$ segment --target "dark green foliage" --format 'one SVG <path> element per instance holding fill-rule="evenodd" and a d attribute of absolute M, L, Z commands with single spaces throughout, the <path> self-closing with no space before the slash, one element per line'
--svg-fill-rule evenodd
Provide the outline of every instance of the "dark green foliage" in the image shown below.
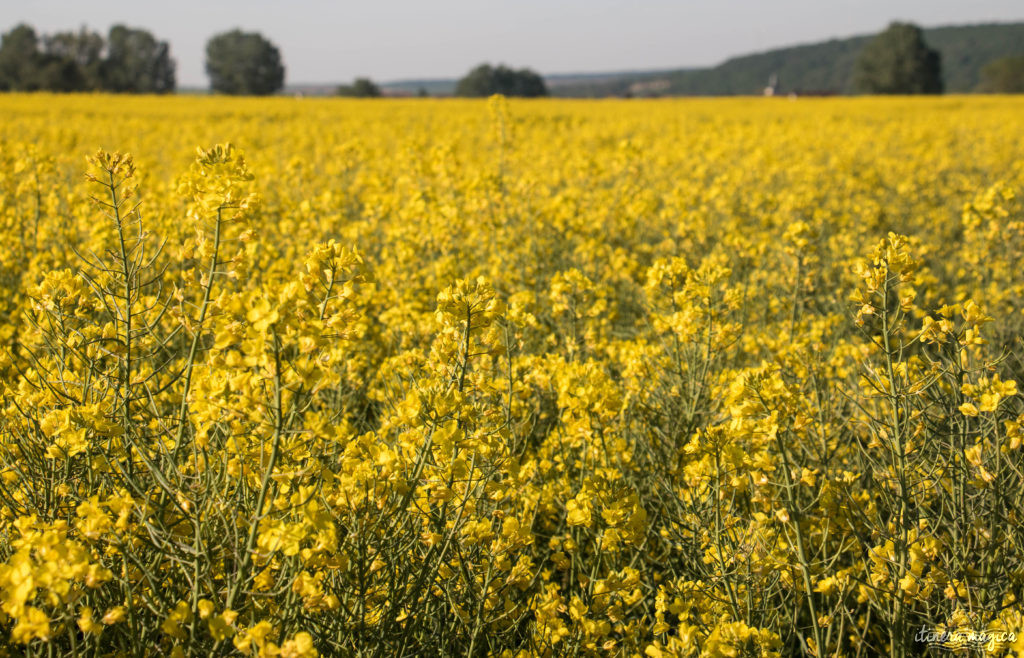
<path fill-rule="evenodd" d="M 780 92 L 817 93 L 843 93 L 849 90 L 850 74 L 857 57 L 867 40 L 863 38 L 832 40 L 822 44 L 800 46 L 735 58 L 713 69 L 689 72 L 672 81 L 672 90 L 685 95 L 720 95 L 761 93 L 772 75 L 779 75 Z"/>
<path fill-rule="evenodd" d="M 39 89 L 39 69 L 41 62 L 38 39 L 34 29 L 26 24 L 20 24 L 4 34 L 0 43 L 0 89 L 15 91 L 30 91 Z"/>
<path fill-rule="evenodd" d="M 979 91 L 990 93 L 1024 93 L 1024 55 L 996 59 L 990 62 L 982 68 L 982 80 L 979 86 Z"/>
<path fill-rule="evenodd" d="M 528 69 L 515 70 L 503 65 L 493 67 L 489 64 L 481 64 L 472 70 L 458 82 L 455 91 L 455 95 L 469 97 L 482 97 L 497 94 L 502 94 L 507 96 L 536 97 L 548 95 L 548 91 L 543 79 L 540 75 Z"/>
<path fill-rule="evenodd" d="M 937 94 L 943 91 L 940 54 L 925 43 L 922 30 L 917 26 L 906 23 L 892 23 L 888 28 L 873 39 L 864 47 L 855 63 L 853 75 L 853 88 L 855 92 L 871 94 Z"/>
<path fill-rule="evenodd" d="M 107 47 L 108 54 L 102 65 L 102 77 L 105 90 L 117 92 L 150 93 L 168 93 L 175 89 L 175 63 L 170 59 L 168 42 L 157 41 L 147 30 L 129 28 L 122 25 L 116 25 L 109 31 Z"/>
<path fill-rule="evenodd" d="M 81 70 L 73 61 L 50 55 L 44 53 L 38 58 L 34 73 L 35 89 L 57 92 L 73 92 L 86 91 L 90 89 L 89 83 L 85 78 Z"/>
<path fill-rule="evenodd" d="M 117 92 L 148 93 L 167 93 L 175 90 L 175 63 L 170 57 L 168 43 L 156 40 L 148 31 L 118 25 L 113 27 L 106 42 L 100 35 L 82 28 L 79 32 L 63 32 L 41 38 L 43 46 L 32 27 L 20 24 L 4 35 L 0 48 L 0 89 L 19 91 L 44 90 L 62 92 L 103 90 Z"/>
<path fill-rule="evenodd" d="M 853 67 L 860 52 L 871 38 L 866 35 L 811 44 L 796 46 L 733 58 L 713 68 L 666 71 L 607 74 L 594 80 L 583 80 L 557 85 L 549 79 L 553 94 L 561 96 L 593 96 L 626 95 L 633 84 L 661 80 L 669 83 L 662 95 L 724 95 L 761 93 L 773 73 L 779 76 L 781 93 L 812 92 L 851 93 Z M 1006 23 L 941 27 L 924 29 L 924 39 L 941 54 L 944 88 L 947 93 L 966 93 L 976 90 L 981 80 L 981 70 L 988 62 L 1001 57 L 1024 54 L 1024 23 Z"/>
<path fill-rule="evenodd" d="M 101 35 L 83 28 L 76 32 L 61 32 L 43 38 L 45 57 L 50 60 L 43 67 L 62 71 L 59 84 L 44 84 L 43 88 L 51 89 L 91 91 L 104 89 L 104 81 L 102 76 L 104 64 L 105 41 Z M 171 62 L 171 86 L 173 89 L 173 62 Z M 50 76 L 44 73 L 44 78 Z"/>
<path fill-rule="evenodd" d="M 1016 55 L 1024 55 L 1024 23 L 1013 23 L 929 29 L 924 32 L 926 41 L 941 53 L 945 89 L 947 93 L 962 93 L 974 91 L 981 80 L 981 69 L 994 59 Z"/>
<path fill-rule="evenodd" d="M 356 78 L 352 85 L 343 85 L 338 87 L 336 94 L 342 96 L 368 98 L 381 96 L 381 90 L 373 81 L 367 78 Z"/>
<path fill-rule="evenodd" d="M 235 95 L 269 95 L 277 92 L 283 87 L 285 71 L 278 48 L 259 33 L 246 33 L 237 29 L 232 31 L 219 34 L 209 40 L 206 47 L 206 71 L 210 78 L 212 89 L 216 92 Z"/>

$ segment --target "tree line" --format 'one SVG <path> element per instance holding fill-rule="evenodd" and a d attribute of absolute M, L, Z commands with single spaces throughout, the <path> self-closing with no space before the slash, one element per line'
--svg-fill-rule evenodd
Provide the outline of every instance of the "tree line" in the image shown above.
<path fill-rule="evenodd" d="M 175 63 L 171 56 L 169 44 L 144 29 L 114 25 L 106 37 L 85 28 L 41 36 L 28 24 L 19 24 L 0 37 L 0 91 L 52 91 L 61 92 L 96 91 L 162 94 L 176 90 Z M 285 69 L 279 49 L 262 34 L 235 29 L 215 35 L 207 41 L 205 67 L 213 92 L 240 95 L 267 95 L 279 92 L 284 86 Z M 459 82 L 456 96 L 487 96 L 498 93 L 514 96 L 545 96 L 548 92 L 542 77 L 529 69 L 513 69 L 503 65 L 482 64 L 473 69 Z M 336 95 L 360 97 L 382 96 L 381 88 L 369 78 L 357 78 L 352 84 L 339 86 Z"/>
<path fill-rule="evenodd" d="M 84 28 L 76 32 L 68 31 L 40 37 L 31 26 L 20 24 L 4 34 L 0 43 L 0 90 L 21 91 L 47 90 L 64 92 L 79 91 L 99 91 L 145 93 L 167 93 L 175 90 L 175 64 L 166 41 L 159 41 L 148 31 L 120 25 L 113 26 L 105 37 Z"/>
<path fill-rule="evenodd" d="M 85 28 L 48 35 L 38 35 L 32 26 L 20 24 L 3 34 L 0 40 L 0 91 L 108 92 L 165 94 L 176 91 L 176 63 L 171 56 L 168 42 L 158 39 L 148 30 L 118 25 L 112 26 L 106 37 Z M 260 95 L 276 93 L 283 88 L 284 69 L 279 50 L 260 34 L 232 30 L 213 36 L 206 44 L 206 70 L 213 90 L 220 93 Z"/>
<path fill-rule="evenodd" d="M 29 25 L 21 24 L 2 35 L 0 42 L 0 91 L 100 91 L 130 93 L 169 93 L 176 90 L 175 61 L 171 58 L 169 45 L 144 29 L 114 25 L 105 37 L 86 28 L 41 36 Z M 931 94 L 943 92 L 942 60 L 938 51 L 927 44 L 921 29 L 913 24 L 894 23 L 860 48 L 853 70 L 852 90 L 857 93 L 884 94 Z M 236 29 L 213 36 L 206 44 L 206 70 L 213 92 L 240 95 L 264 95 L 278 93 L 284 86 L 285 69 L 279 49 L 261 34 Z M 496 94 L 526 97 L 548 96 L 549 92 L 543 78 L 532 70 L 485 63 L 470 70 L 455 86 L 455 96 L 480 97 Z M 981 71 L 982 80 L 977 90 L 992 93 L 1024 93 L 1024 54 L 991 60 Z M 383 95 L 379 85 L 363 76 L 336 89 L 337 96 L 376 97 Z"/>

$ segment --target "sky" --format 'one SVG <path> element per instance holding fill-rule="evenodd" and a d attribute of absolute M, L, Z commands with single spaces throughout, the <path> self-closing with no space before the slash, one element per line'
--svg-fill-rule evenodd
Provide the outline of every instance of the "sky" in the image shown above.
<path fill-rule="evenodd" d="M 104 34 L 115 23 L 144 28 L 170 43 L 180 87 L 207 87 L 203 50 L 210 35 L 235 28 L 260 32 L 281 50 L 288 84 L 345 82 L 361 75 L 382 82 L 406 79 L 459 77 L 481 61 L 531 68 L 545 74 L 692 67 L 716 64 L 731 56 L 795 44 L 876 32 L 893 20 L 910 21 L 926 27 L 954 24 L 1024 20 L 1024 2 L 1015 0 L 614 0 L 275 0 L 4 0 L 0 30 L 25 21 L 42 33 L 77 29 L 83 25 Z"/>

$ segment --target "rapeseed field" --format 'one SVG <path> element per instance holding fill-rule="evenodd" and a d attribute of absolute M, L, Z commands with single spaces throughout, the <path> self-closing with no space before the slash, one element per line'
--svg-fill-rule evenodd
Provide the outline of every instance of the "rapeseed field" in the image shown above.
<path fill-rule="evenodd" d="M 906 656 L 938 646 L 1024 656 L 1024 407 L 1016 383 L 1024 374 L 1024 98 L 996 97 L 595 101 L 348 100 L 6 95 L 0 101 L 0 641 L 11 656 L 781 656 Z"/>

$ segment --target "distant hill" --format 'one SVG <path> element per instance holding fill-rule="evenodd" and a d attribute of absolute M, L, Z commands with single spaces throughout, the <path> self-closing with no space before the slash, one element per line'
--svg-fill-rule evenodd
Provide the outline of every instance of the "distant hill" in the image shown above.
<path fill-rule="evenodd" d="M 421 89 L 426 91 L 430 95 L 448 96 L 453 94 L 457 83 L 457 79 L 408 79 L 381 83 L 380 86 L 385 95 L 417 95 Z"/>
<path fill-rule="evenodd" d="M 591 88 L 598 91 L 606 87 L 617 87 L 621 81 L 633 82 L 653 76 L 676 74 L 681 73 L 681 69 L 667 69 L 663 70 L 638 70 L 610 72 L 546 74 L 542 77 L 556 96 L 564 88 L 570 88 L 575 96 L 586 90 Z M 397 95 L 414 95 L 422 89 L 433 95 L 453 95 L 458 79 L 409 79 L 383 83 L 381 87 L 385 92 Z"/>
<path fill-rule="evenodd" d="M 861 49 L 873 35 L 862 35 L 794 46 L 732 58 L 714 67 L 668 70 L 544 75 L 552 95 L 572 97 L 615 96 L 728 95 L 761 93 L 773 74 L 778 76 L 778 92 L 849 93 L 853 67 Z M 992 59 L 1013 55 L 1024 55 L 1024 22 L 935 27 L 924 29 L 926 42 L 941 52 L 944 82 L 948 93 L 965 93 L 974 91 L 980 81 L 980 69 Z M 456 80 L 451 79 L 397 81 L 381 85 L 387 93 L 412 94 L 422 87 L 432 95 L 449 95 L 454 91 Z"/>
<path fill-rule="evenodd" d="M 716 67 L 645 74 L 632 77 L 621 77 L 603 84 L 586 84 L 557 87 L 558 95 L 581 96 L 625 95 L 639 91 L 639 95 L 726 95 L 761 93 L 773 74 L 778 75 L 778 92 L 849 93 L 853 67 L 861 49 L 874 35 L 863 35 L 811 44 L 795 46 L 732 58 Z M 963 93 L 974 91 L 980 81 L 980 69 L 992 59 L 1012 55 L 1024 55 L 1024 22 L 939 27 L 924 29 L 926 43 L 940 51 L 946 92 Z"/>

